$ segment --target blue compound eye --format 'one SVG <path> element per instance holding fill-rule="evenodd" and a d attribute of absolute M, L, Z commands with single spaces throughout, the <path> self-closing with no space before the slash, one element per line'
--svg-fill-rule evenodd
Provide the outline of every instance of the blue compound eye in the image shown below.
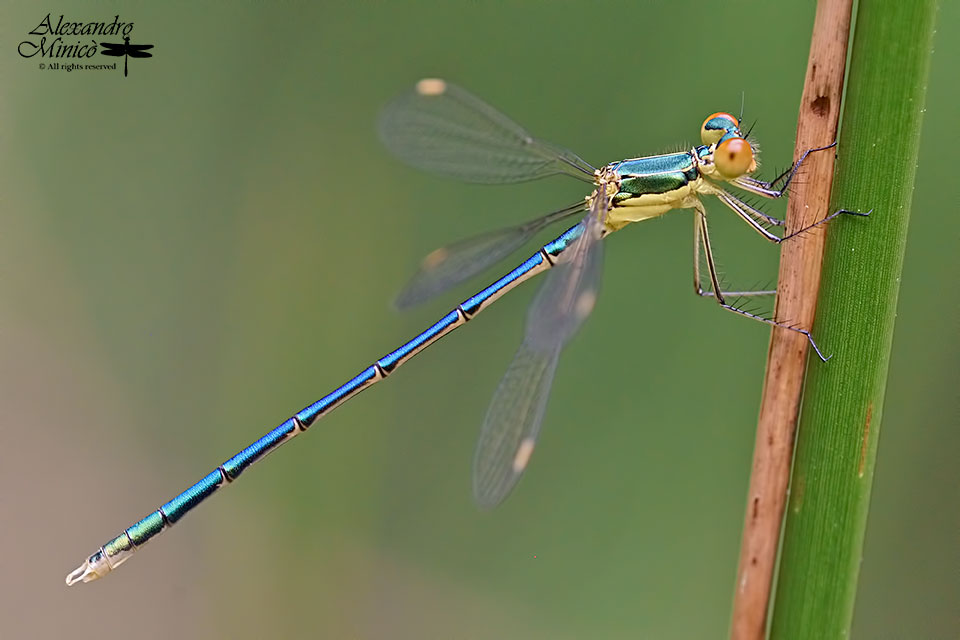
<path fill-rule="evenodd" d="M 708 146 L 717 142 L 726 134 L 733 132 L 739 135 L 739 123 L 738 119 L 726 112 L 717 112 L 707 117 L 704 121 L 701 128 L 701 139 L 703 143 Z"/>

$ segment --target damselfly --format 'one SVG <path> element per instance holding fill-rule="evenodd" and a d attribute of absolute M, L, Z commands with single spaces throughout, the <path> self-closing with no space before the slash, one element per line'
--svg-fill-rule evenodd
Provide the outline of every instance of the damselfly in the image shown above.
<path fill-rule="evenodd" d="M 778 237 L 770 229 L 783 224 L 724 189 L 725 184 L 768 199 L 782 196 L 808 153 L 834 146 L 806 151 L 792 167 L 769 183 L 749 176 L 757 168 L 755 148 L 740 129 L 740 119 L 722 111 L 708 116 L 701 126 L 701 145 L 683 152 L 621 160 L 597 169 L 570 151 L 536 139 L 504 115 L 462 89 L 438 79 L 425 79 L 384 108 L 379 130 L 388 149 L 415 167 L 477 183 L 511 183 L 564 174 L 595 185 L 593 192 L 582 201 L 530 221 L 453 244 L 431 253 L 396 302 L 403 308 L 441 293 L 510 255 L 548 225 L 580 216 L 577 222 L 502 277 L 454 308 L 428 329 L 370 365 L 340 387 L 299 412 L 219 466 L 194 485 L 106 543 L 65 579 L 68 585 L 95 580 L 120 565 L 138 549 L 261 458 L 300 433 L 336 407 L 387 376 L 434 341 L 465 324 L 505 292 L 541 272 L 553 269 L 529 308 L 524 340 L 495 392 L 481 430 L 474 457 L 473 482 L 475 499 L 482 507 L 494 507 L 510 493 L 526 467 L 536 443 L 560 352 L 592 311 L 601 274 L 602 237 L 634 222 L 656 217 L 674 209 L 694 209 L 694 281 L 697 294 L 712 297 L 723 309 L 805 335 L 820 358 L 825 359 L 808 332 L 747 311 L 727 301 L 731 294 L 721 290 L 701 196 L 713 195 L 768 241 L 779 243 L 811 227 Z M 736 292 L 733 297 L 774 294 L 774 291 Z M 704 259 L 709 278 L 701 285 L 700 258 Z M 848 211 L 841 210 L 815 224 L 822 223 Z"/>

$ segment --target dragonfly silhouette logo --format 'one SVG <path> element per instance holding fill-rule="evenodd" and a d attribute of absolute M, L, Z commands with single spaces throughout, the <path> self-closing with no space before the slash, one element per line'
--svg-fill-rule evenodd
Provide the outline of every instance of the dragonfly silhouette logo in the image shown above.
<path fill-rule="evenodd" d="M 130 40 L 129 36 L 124 36 L 124 43 L 111 43 L 101 42 L 101 55 L 120 57 L 124 57 L 124 76 L 128 76 L 128 58 L 148 58 L 152 57 L 152 53 L 147 52 L 148 49 L 152 49 L 154 45 L 146 44 L 130 44 Z"/>

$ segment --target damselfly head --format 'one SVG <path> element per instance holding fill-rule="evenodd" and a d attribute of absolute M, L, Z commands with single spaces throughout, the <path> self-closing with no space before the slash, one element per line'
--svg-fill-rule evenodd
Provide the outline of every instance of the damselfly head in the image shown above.
<path fill-rule="evenodd" d="M 740 120 L 727 112 L 717 112 L 707 117 L 704 121 L 701 128 L 701 139 L 704 145 L 713 146 L 713 160 L 718 174 L 724 179 L 731 180 L 756 170 L 756 154 L 751 144 L 740 130 Z"/>

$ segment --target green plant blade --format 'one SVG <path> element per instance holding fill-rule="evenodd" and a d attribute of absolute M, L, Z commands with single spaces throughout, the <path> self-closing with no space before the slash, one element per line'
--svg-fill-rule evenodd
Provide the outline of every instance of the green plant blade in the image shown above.
<path fill-rule="evenodd" d="M 844 110 L 833 199 L 834 207 L 873 212 L 869 219 L 845 217 L 833 224 L 828 242 L 815 331 L 825 349 L 836 356 L 828 365 L 810 367 L 801 412 L 770 638 L 834 638 L 849 637 L 870 496 L 916 166 L 936 12 L 936 1 L 862 0 L 859 5 Z"/>

